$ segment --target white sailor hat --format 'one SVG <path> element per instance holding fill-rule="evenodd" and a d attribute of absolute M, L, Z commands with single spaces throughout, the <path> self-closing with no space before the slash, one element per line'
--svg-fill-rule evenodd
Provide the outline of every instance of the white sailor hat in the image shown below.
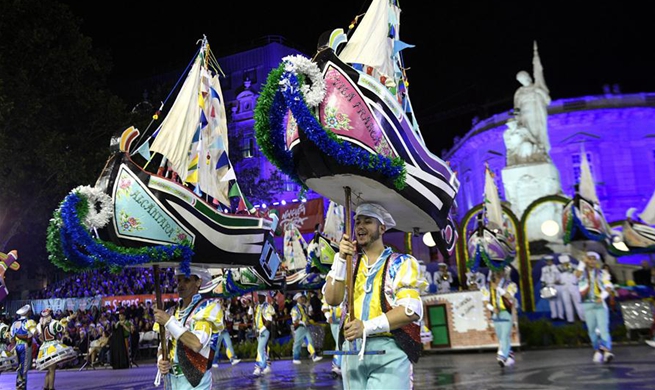
<path fill-rule="evenodd" d="M 296 293 L 293 297 L 293 300 L 296 301 L 300 299 L 300 298 L 304 296 L 301 292 Z"/>
<path fill-rule="evenodd" d="M 566 255 L 560 255 L 559 258 L 559 262 L 563 264 L 566 263 L 570 263 L 570 258 L 569 256 L 565 254 Z"/>
<path fill-rule="evenodd" d="M 267 291 L 257 291 L 257 294 L 260 296 L 267 296 L 269 295 Z"/>
<path fill-rule="evenodd" d="M 554 261 L 554 256 L 550 255 L 546 255 L 545 257 L 544 255 L 544 260 L 547 261 Z"/>
<path fill-rule="evenodd" d="M 16 314 L 20 316 L 23 316 L 27 314 L 32 310 L 30 304 L 25 305 L 17 310 Z"/>
<path fill-rule="evenodd" d="M 201 284 L 200 289 L 202 289 L 206 287 L 210 284 L 212 280 L 212 276 L 208 269 L 203 267 L 194 265 L 190 265 L 190 275 L 195 275 L 201 280 Z M 186 276 L 185 272 L 180 267 L 176 267 L 175 272 L 175 276 L 182 275 Z"/>
<path fill-rule="evenodd" d="M 586 252 L 586 254 L 588 257 L 592 257 L 596 259 L 596 260 L 600 260 L 601 259 L 599 254 L 597 252 L 593 251 L 590 251 Z"/>
<path fill-rule="evenodd" d="M 395 221 L 389 212 L 385 208 L 378 204 L 372 203 L 361 203 L 356 209 L 355 213 L 355 217 L 361 215 L 366 216 L 373 217 L 379 220 L 381 224 L 385 225 L 386 229 L 388 230 L 396 226 Z"/>
<path fill-rule="evenodd" d="M 441 262 L 437 264 L 439 265 L 437 266 L 442 267 L 447 267 L 447 264 L 443 262 Z"/>

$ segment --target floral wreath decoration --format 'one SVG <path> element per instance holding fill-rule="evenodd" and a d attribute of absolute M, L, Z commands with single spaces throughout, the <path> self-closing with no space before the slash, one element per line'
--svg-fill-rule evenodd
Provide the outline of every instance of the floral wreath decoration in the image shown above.
<path fill-rule="evenodd" d="M 303 129 L 309 140 L 321 148 L 324 152 L 342 165 L 355 166 L 363 170 L 381 174 L 386 177 L 392 179 L 397 190 L 404 190 L 406 172 L 403 160 L 399 157 L 389 158 L 383 155 L 370 153 L 341 140 L 330 130 L 323 127 L 317 119 L 312 110 L 322 102 L 326 92 L 326 86 L 318 66 L 310 60 L 300 55 L 284 57 L 281 64 L 270 72 L 257 102 L 255 110 L 255 133 L 258 144 L 265 156 L 285 174 L 304 189 L 308 188 L 297 175 L 291 152 L 285 148 L 286 144 L 285 140 L 286 132 L 284 120 L 289 109 L 299 127 Z M 308 78 L 311 85 L 305 84 Z"/>
<path fill-rule="evenodd" d="M 189 241 L 174 245 L 165 245 L 137 248 L 130 248 L 122 247 L 95 237 L 90 233 L 107 225 L 113 216 L 113 207 L 111 197 L 97 188 L 88 186 L 79 186 L 70 192 L 55 211 L 47 229 L 46 247 L 49 253 L 49 260 L 58 267 L 66 271 L 81 272 L 91 269 L 108 269 L 112 272 L 120 272 L 125 267 L 167 261 L 180 260 L 180 268 L 185 274 L 190 275 L 190 265 L 193 252 Z"/>

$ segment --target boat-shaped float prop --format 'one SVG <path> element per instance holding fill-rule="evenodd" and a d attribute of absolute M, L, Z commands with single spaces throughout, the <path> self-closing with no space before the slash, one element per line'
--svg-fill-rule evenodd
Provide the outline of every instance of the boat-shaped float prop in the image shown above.
<path fill-rule="evenodd" d="M 499 193 L 490 169 L 486 165 L 485 170 L 485 179 L 483 209 L 478 215 L 476 229 L 471 233 L 467 243 L 469 258 L 466 265 L 472 272 L 476 272 L 479 268 L 483 264 L 491 270 L 500 270 L 511 263 L 516 255 L 516 239 L 514 234 L 509 231 L 507 222 L 503 217 Z"/>
<path fill-rule="evenodd" d="M 596 192 L 594 181 L 584 149 L 581 149 L 581 155 L 580 175 L 573 199 L 564 206 L 562 214 L 562 223 L 564 232 L 563 243 L 587 248 L 594 245 L 606 248 L 613 233 L 605 219 Z"/>
<path fill-rule="evenodd" d="M 345 205 L 344 187 L 350 188 L 354 203 L 375 202 L 385 207 L 396 218 L 397 230 L 414 233 L 439 232 L 453 223 L 449 221 L 449 212 L 459 187 L 459 181 L 447 163 L 431 153 L 426 146 L 414 117 L 407 89 L 408 84 L 399 48 L 408 47 L 398 37 L 398 20 L 400 9 L 386 0 L 375 0 L 349 38 L 341 28 L 321 37 L 318 51 L 312 60 L 299 56 L 285 56 L 281 65 L 270 73 L 257 105 L 255 130 L 258 143 L 264 154 L 284 173 L 302 185 L 340 204 Z M 445 239 L 443 234 L 433 234 L 435 241 Z M 378 22 L 381 16 L 386 19 L 381 29 Z M 448 234 L 446 239 L 454 241 L 456 235 Z M 451 241 L 440 247 L 452 248 Z"/>

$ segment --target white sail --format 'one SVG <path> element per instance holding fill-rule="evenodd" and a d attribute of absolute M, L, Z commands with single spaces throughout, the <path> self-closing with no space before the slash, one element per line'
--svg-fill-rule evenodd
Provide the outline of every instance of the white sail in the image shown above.
<path fill-rule="evenodd" d="M 345 213 L 344 206 L 338 204 L 330 200 L 324 224 L 323 235 L 327 238 L 335 242 L 339 242 L 343 236 L 345 227 Z"/>
<path fill-rule="evenodd" d="M 156 136 L 150 148 L 152 152 L 157 152 L 166 157 L 171 167 L 183 182 L 187 181 L 188 170 L 190 161 L 190 148 L 199 123 L 200 115 L 200 110 L 198 106 L 198 100 L 201 77 L 201 70 L 202 56 L 198 55 L 178 95 L 169 112 L 160 126 Z"/>
<path fill-rule="evenodd" d="M 307 258 L 305 254 L 308 246 L 302 235 L 296 226 L 291 222 L 286 225 L 284 239 L 284 258 L 287 265 L 287 270 L 292 271 L 294 270 L 305 269 L 307 262 Z"/>
<path fill-rule="evenodd" d="M 229 181 L 223 181 L 224 177 L 231 168 L 228 157 L 228 143 L 227 122 L 222 92 L 217 75 L 212 76 L 208 70 L 202 69 L 202 89 L 201 98 L 203 118 L 200 123 L 201 127 L 198 160 L 198 177 L 197 184 L 204 193 L 213 197 L 224 205 L 230 205 L 229 195 Z"/>
<path fill-rule="evenodd" d="M 599 201 L 596 192 L 594 181 L 591 172 L 588 160 L 587 161 L 586 153 L 583 148 L 581 151 L 580 180 L 579 185 L 579 192 L 580 196 L 589 201 L 599 205 Z"/>
<path fill-rule="evenodd" d="M 646 223 L 651 225 L 655 225 L 655 192 L 654 192 L 649 201 L 645 209 L 639 214 L 639 218 Z"/>
<path fill-rule="evenodd" d="M 488 167 L 485 170 L 485 191 L 484 189 L 485 201 L 486 215 L 488 222 L 490 228 L 502 228 L 503 224 L 502 209 L 497 187 L 494 179 Z"/>
<path fill-rule="evenodd" d="M 389 0 L 373 0 L 369 8 L 338 57 L 344 62 L 352 64 L 356 63 L 370 66 L 374 68 L 381 74 L 388 78 L 395 79 L 394 74 L 394 62 L 392 58 L 394 54 L 394 40 L 389 37 L 389 23 L 380 23 L 380 20 L 388 20 L 395 17 L 395 26 L 394 30 L 397 38 L 400 9 L 389 4 Z"/>

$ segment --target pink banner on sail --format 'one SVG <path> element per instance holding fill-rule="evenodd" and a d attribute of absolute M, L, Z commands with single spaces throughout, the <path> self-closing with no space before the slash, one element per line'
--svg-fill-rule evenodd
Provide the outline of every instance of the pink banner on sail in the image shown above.
<path fill-rule="evenodd" d="M 387 157 L 396 157 L 369 107 L 349 80 L 333 67 L 329 67 L 325 75 L 326 89 L 325 104 L 321 106 L 320 117 L 322 125 L 340 137 L 349 139 Z"/>

